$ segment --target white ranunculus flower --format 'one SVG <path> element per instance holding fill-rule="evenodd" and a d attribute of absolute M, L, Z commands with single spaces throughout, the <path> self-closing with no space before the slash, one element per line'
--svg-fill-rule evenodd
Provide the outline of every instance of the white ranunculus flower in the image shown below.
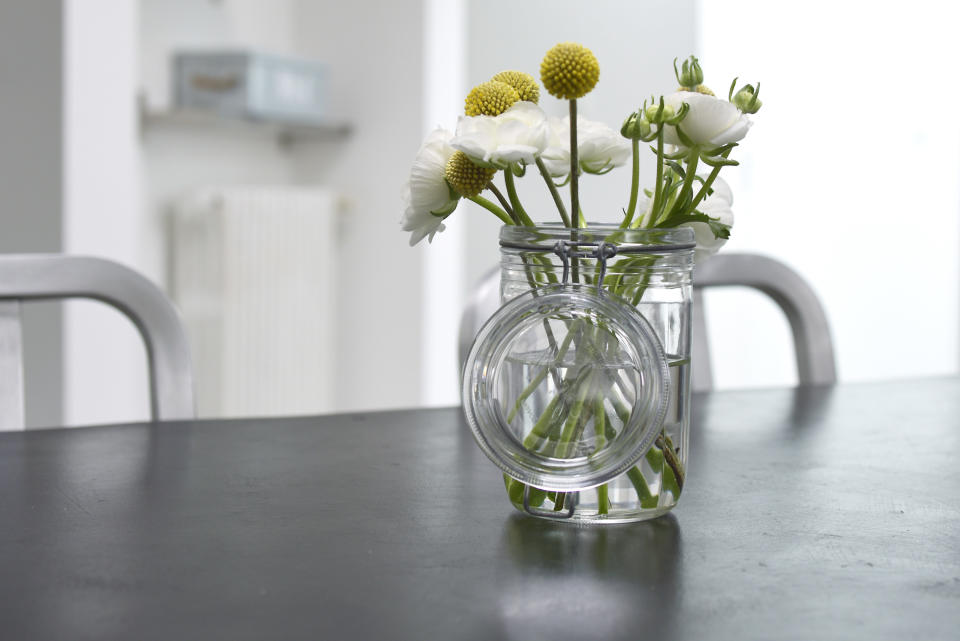
<path fill-rule="evenodd" d="M 624 164 L 630 159 L 632 151 L 630 142 L 619 133 L 602 123 L 588 120 L 578 116 L 577 123 L 577 136 L 578 160 L 582 170 L 595 173 L 607 170 Z M 570 170 L 569 116 L 562 118 L 549 118 L 550 138 L 547 149 L 540 155 L 551 176 L 559 177 L 568 175 Z"/>
<path fill-rule="evenodd" d="M 718 176 L 712 184 L 713 193 L 705 198 L 699 205 L 697 209 L 711 218 L 715 218 L 732 228 L 734 221 L 734 215 L 732 209 L 733 198 L 732 192 L 726 182 Z M 694 231 L 697 245 L 695 251 L 695 263 L 699 263 L 716 253 L 726 243 L 726 239 L 715 237 L 708 224 L 700 222 L 687 223 Z"/>
<path fill-rule="evenodd" d="M 410 246 L 415 245 L 428 235 L 431 242 L 435 234 L 441 231 L 445 228 L 442 222 L 445 216 L 438 216 L 430 213 L 448 208 L 451 202 L 450 191 L 444 176 L 446 164 L 455 151 L 449 144 L 452 134 L 447 130 L 439 127 L 428 135 L 417 154 L 411 169 L 410 178 L 405 190 L 406 209 L 400 221 L 403 231 L 411 231 Z"/>
<path fill-rule="evenodd" d="M 456 133 L 450 143 L 453 148 L 462 151 L 473 159 L 489 166 L 505 169 L 509 164 L 522 161 L 532 164 L 537 155 L 541 154 L 547 145 L 549 132 L 546 115 L 540 107 L 531 102 L 519 101 L 498 116 L 461 116 L 458 121 Z"/>
<path fill-rule="evenodd" d="M 664 97 L 664 103 L 678 112 L 683 102 L 689 105 L 689 111 L 679 125 L 683 132 L 695 145 L 710 148 L 714 148 L 743 139 L 752 124 L 751 120 L 732 103 L 715 97 L 698 93 L 682 91 Z M 682 145 L 674 127 L 668 125 L 664 132 L 664 140 L 667 144 Z"/>
<path fill-rule="evenodd" d="M 404 231 L 410 231 L 411 233 L 409 244 L 413 246 L 420 242 L 424 237 L 428 237 L 428 242 L 432 242 L 434 235 L 445 230 L 445 225 L 443 224 L 444 216 L 437 216 L 432 214 L 427 211 L 417 211 L 411 207 L 407 207 L 401 219 L 401 224 Z"/>
<path fill-rule="evenodd" d="M 714 192 L 702 200 L 696 209 L 712 218 L 716 219 L 732 228 L 734 221 L 734 216 L 731 208 L 733 200 L 732 192 L 726 182 L 717 176 L 712 186 Z M 696 246 L 694 253 L 695 263 L 699 263 L 713 255 L 726 243 L 726 239 L 716 238 L 708 224 L 700 222 L 693 222 L 682 225 L 691 227 L 694 231 Z M 647 227 L 649 223 L 650 208 L 652 207 L 652 199 L 645 195 L 640 195 L 637 206 L 637 214 L 640 218 L 642 227 Z"/>

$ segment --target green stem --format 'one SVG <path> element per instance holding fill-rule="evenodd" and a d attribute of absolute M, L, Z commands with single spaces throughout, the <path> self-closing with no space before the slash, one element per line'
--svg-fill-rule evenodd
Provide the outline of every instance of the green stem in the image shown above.
<path fill-rule="evenodd" d="M 487 188 L 494 194 L 505 212 L 514 220 L 516 224 L 520 224 L 514 213 L 509 203 L 501 192 L 492 181 L 487 184 Z"/>
<path fill-rule="evenodd" d="M 692 200 L 692 185 L 696 177 L 696 171 L 699 160 L 699 149 L 696 147 L 691 147 L 687 159 L 687 166 L 682 187 L 667 217 L 667 219 L 674 214 L 683 211 L 685 203 Z M 655 221 L 651 226 L 657 225 Z"/>
<path fill-rule="evenodd" d="M 632 178 L 629 205 L 623 222 L 619 226 L 624 229 L 629 228 L 636 210 L 639 191 L 639 139 L 632 139 Z"/>
<path fill-rule="evenodd" d="M 714 167 L 708 176 L 703 185 L 691 202 L 689 209 L 691 211 L 695 210 L 701 201 L 707 196 L 708 192 L 719 173 L 721 167 Z"/>
<path fill-rule="evenodd" d="M 555 266 L 550 258 L 542 255 L 533 255 L 533 260 L 546 268 L 542 274 L 548 283 L 555 284 L 559 283 L 559 278 L 556 273 L 554 273 Z"/>
<path fill-rule="evenodd" d="M 723 166 L 719 166 L 713 167 L 708 177 L 692 202 L 690 208 L 691 211 L 695 209 L 698 204 L 705 198 Z M 720 155 L 726 159 L 732 150 L 730 150 Z"/>
<path fill-rule="evenodd" d="M 467 199 L 483 207 L 498 217 L 506 225 L 515 225 L 506 212 L 495 204 L 482 196 L 477 195 L 472 197 L 467 197 Z"/>
<path fill-rule="evenodd" d="M 603 406 L 603 399 L 597 399 L 595 402 L 596 407 L 594 411 L 594 426 L 596 438 L 596 450 L 600 451 L 605 447 L 606 441 L 605 435 L 607 414 Z M 608 514 L 610 506 L 608 488 L 607 483 L 597 487 L 598 503 L 598 513 L 602 515 Z"/>
<path fill-rule="evenodd" d="M 574 336 L 574 332 L 568 332 L 560 346 L 552 363 L 545 365 L 529 385 L 519 395 L 513 408 L 506 418 L 509 424 L 513 419 L 523 403 L 535 390 L 545 378 L 548 373 L 560 363 L 565 356 L 568 350 Z"/>
<path fill-rule="evenodd" d="M 648 221 L 645 227 L 652 228 L 656 221 L 661 205 L 663 186 L 663 177 L 664 155 L 663 151 L 664 145 L 664 127 L 659 125 L 657 135 L 657 170 L 654 197 Z M 639 227 L 642 222 L 644 217 L 640 216 L 634 226 Z"/>
<path fill-rule="evenodd" d="M 565 227 L 570 227 L 571 223 L 570 219 L 557 188 L 547 170 L 541 158 L 537 156 L 536 163 L 541 175 L 545 181 L 549 191 L 558 209 L 561 218 Z"/>
<path fill-rule="evenodd" d="M 572 224 L 572 228 L 580 228 L 580 215 L 578 185 L 579 164 L 577 140 L 577 108 L 576 99 L 569 100 L 570 140 L 570 182 L 571 202 Z"/>
<path fill-rule="evenodd" d="M 533 227 L 534 223 L 529 217 L 523 208 L 516 191 L 514 176 L 509 167 L 504 172 L 505 182 L 510 202 L 517 217 L 522 225 Z"/>
<path fill-rule="evenodd" d="M 565 458 L 570 445 L 574 442 L 580 440 L 587 423 L 592 415 L 592 408 L 589 403 L 585 403 L 585 399 L 579 402 L 579 408 L 575 408 L 570 417 L 568 415 L 567 425 L 569 425 L 574 415 L 577 415 L 571 432 L 567 427 L 561 437 L 561 441 L 557 448 L 556 456 Z M 574 493 L 558 493 L 554 507 L 555 512 L 563 509 L 566 498 Z M 591 386 L 592 384 L 592 377 L 588 377 Z"/>
<path fill-rule="evenodd" d="M 569 447 L 578 429 L 580 418 L 584 408 L 585 399 L 588 391 L 589 385 L 583 384 L 578 392 L 577 396 L 564 424 L 564 428 L 557 446 L 555 456 L 558 458 L 566 458 L 568 453 Z"/>
<path fill-rule="evenodd" d="M 639 467 L 636 466 L 627 471 L 627 475 L 632 484 L 633 484 L 641 503 L 641 508 L 656 508 L 659 501 L 659 497 L 652 494 Z"/>
<path fill-rule="evenodd" d="M 554 425 L 553 419 L 558 410 L 558 404 L 562 402 L 562 393 L 551 399 L 541 416 L 523 442 L 524 449 L 533 450 L 540 447 L 543 442 L 548 438 L 550 430 Z"/>
<path fill-rule="evenodd" d="M 685 479 L 685 472 L 683 466 L 676 453 L 676 449 L 671 439 L 664 430 L 657 438 L 656 444 L 662 449 L 665 461 L 674 474 L 678 488 L 677 495 L 683 486 Z"/>

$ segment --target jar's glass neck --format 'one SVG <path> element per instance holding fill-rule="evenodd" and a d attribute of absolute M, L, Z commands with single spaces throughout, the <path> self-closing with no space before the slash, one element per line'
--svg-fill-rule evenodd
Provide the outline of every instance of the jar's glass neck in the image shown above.
<path fill-rule="evenodd" d="M 560 225 L 548 224 L 533 227 L 517 226 L 505 226 L 501 228 L 500 245 L 507 248 L 552 250 L 558 242 L 571 243 L 575 245 L 594 246 L 603 243 L 628 249 L 632 248 L 642 251 L 655 251 L 659 253 L 692 251 L 696 243 L 693 228 L 683 227 L 664 229 L 622 229 L 615 225 L 599 224 L 577 229 L 567 228 Z"/>

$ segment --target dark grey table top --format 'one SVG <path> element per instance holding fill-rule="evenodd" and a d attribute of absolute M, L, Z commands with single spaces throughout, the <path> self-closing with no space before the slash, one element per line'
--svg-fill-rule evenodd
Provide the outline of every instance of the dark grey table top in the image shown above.
<path fill-rule="evenodd" d="M 960 622 L 960 378 L 822 388 L 724 393 L 696 397 L 689 480 L 677 510 L 662 519 L 639 524 L 588 528 L 540 521 L 515 513 L 505 499 L 500 475 L 474 445 L 457 408 L 283 419 L 180 422 L 0 434 L 0 638 L 7 639 L 591 639 L 956 639 Z"/>

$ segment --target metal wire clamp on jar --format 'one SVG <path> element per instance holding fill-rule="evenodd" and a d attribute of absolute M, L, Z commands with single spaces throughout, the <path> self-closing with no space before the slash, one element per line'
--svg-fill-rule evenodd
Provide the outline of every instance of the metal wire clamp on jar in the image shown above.
<path fill-rule="evenodd" d="M 501 293 L 504 304 L 480 330 L 463 369 L 462 392 L 465 415 L 480 448 L 503 472 L 509 499 L 518 509 L 542 518 L 609 523 L 640 520 L 661 515 L 677 504 L 685 476 L 689 422 L 690 279 L 694 242 L 692 229 L 624 230 L 608 225 L 575 230 L 550 225 L 541 227 L 505 227 L 501 233 L 502 268 Z"/>

